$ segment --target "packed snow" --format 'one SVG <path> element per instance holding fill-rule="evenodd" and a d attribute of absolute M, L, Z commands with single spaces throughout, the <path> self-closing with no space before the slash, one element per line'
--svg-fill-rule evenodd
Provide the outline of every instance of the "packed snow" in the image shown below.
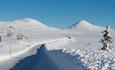
<path fill-rule="evenodd" d="M 23 19 L 12 21 L 0 22 L 0 37 L 1 35 L 0 44 L 0 70 L 115 70 L 115 40 L 115 31 L 113 28 L 111 31 L 113 41 L 112 46 L 112 47 L 109 51 L 103 50 L 100 49 L 104 46 L 103 45 L 100 41 L 102 37 L 102 36 L 101 32 L 106 28 L 98 26 L 97 26 L 90 23 L 84 20 L 82 20 L 72 25 L 67 28 L 63 29 L 61 29 L 50 27 L 41 23 L 41 22 L 34 19 L 29 18 L 25 18 Z"/>

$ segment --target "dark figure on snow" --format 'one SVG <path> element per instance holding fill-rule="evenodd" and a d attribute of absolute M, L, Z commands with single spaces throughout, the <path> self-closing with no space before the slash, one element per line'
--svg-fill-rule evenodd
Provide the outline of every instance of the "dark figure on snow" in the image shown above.
<path fill-rule="evenodd" d="M 112 39 L 110 30 L 110 26 L 107 26 L 106 30 L 105 30 L 101 33 L 103 33 L 103 38 L 105 38 L 101 40 L 101 41 L 103 45 L 102 50 L 109 50 L 111 47 L 112 43 Z"/>

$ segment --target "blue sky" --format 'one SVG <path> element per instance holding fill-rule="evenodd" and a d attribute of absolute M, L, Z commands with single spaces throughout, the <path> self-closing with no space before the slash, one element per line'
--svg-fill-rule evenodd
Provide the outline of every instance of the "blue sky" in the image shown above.
<path fill-rule="evenodd" d="M 111 25 L 113 29 L 114 27 L 115 29 L 115 0 L 0 0 L 0 20 L 2 21 L 19 19 L 26 18 L 33 18 L 39 20 L 45 24 L 51 26 L 61 28 L 63 28 L 73 24 L 78 21 L 82 19 L 84 19 L 92 23 L 100 26 L 104 26 Z"/>

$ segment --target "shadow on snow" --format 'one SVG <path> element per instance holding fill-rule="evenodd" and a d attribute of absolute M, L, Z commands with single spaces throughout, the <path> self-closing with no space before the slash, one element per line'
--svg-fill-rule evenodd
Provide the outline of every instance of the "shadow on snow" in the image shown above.
<path fill-rule="evenodd" d="M 72 55 L 62 52 L 62 50 L 58 50 L 48 51 L 45 46 L 45 44 L 43 44 L 38 50 L 37 48 L 37 53 L 31 56 L 25 58 L 19 61 L 20 62 L 16 64 L 11 70 L 86 70 L 86 69 L 82 64 L 78 62 L 74 62 L 72 61 L 73 57 L 70 56 Z"/>

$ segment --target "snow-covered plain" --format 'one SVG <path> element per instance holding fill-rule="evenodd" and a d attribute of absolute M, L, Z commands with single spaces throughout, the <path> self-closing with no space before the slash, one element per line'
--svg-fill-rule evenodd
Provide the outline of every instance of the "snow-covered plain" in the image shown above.
<path fill-rule="evenodd" d="M 24 18 L 26 19 L 16 20 L 14 21 L 0 22 L 0 35 L 2 36 L 2 40 L 0 43 L 0 70 L 115 70 L 115 40 L 115 30 L 111 29 L 113 41 L 112 45 L 112 49 L 109 51 L 103 51 L 100 49 L 104 46 L 99 42 L 102 37 L 102 35 L 101 33 L 105 28 L 91 24 L 88 22 L 84 20 L 82 20 L 72 25 L 67 28 L 63 29 L 59 29 L 47 26 L 36 20 L 29 18 Z"/>

